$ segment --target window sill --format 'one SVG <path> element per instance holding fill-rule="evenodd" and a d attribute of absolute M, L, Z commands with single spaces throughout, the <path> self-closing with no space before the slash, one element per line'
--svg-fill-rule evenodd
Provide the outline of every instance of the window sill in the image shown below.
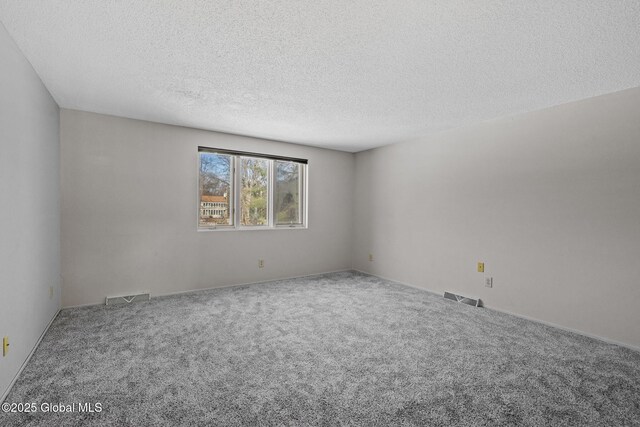
<path fill-rule="evenodd" d="M 209 228 L 198 228 L 197 231 L 200 232 L 221 232 L 244 231 L 263 231 L 286 230 L 304 230 L 308 229 L 308 226 L 292 226 L 294 227 L 286 226 L 268 227 L 231 227 Z"/>

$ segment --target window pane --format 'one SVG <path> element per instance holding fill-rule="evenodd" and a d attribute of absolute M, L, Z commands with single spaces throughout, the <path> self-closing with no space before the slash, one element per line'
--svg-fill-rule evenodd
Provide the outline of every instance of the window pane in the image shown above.
<path fill-rule="evenodd" d="M 301 178 L 303 165 L 295 162 L 279 161 L 275 161 L 275 195 L 274 199 L 275 209 L 275 221 L 277 225 L 292 224 L 302 224 L 302 205 L 301 194 L 302 182 Z"/>
<path fill-rule="evenodd" d="M 231 212 L 232 178 L 232 156 L 205 152 L 200 152 L 200 165 L 199 178 L 200 194 L 199 225 L 202 227 L 214 227 L 217 225 L 232 225 L 233 221 Z"/>
<path fill-rule="evenodd" d="M 241 225 L 254 226 L 268 225 L 268 179 L 269 161 L 265 159 L 242 157 L 241 162 L 240 206 L 240 219 Z"/>

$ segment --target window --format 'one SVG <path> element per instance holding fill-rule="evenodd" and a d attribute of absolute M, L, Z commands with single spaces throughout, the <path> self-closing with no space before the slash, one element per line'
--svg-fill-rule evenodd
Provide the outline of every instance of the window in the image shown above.
<path fill-rule="evenodd" d="M 199 170 L 199 185 L 200 201 L 199 226 L 206 228 L 214 228 L 218 225 L 233 225 L 232 208 L 233 156 L 224 154 L 212 153 L 200 153 Z"/>
<path fill-rule="evenodd" d="M 275 223 L 278 225 L 303 225 L 302 210 L 302 196 L 303 191 L 302 186 L 303 165 L 299 163 L 283 161 L 275 161 L 275 180 L 274 199 Z"/>
<path fill-rule="evenodd" d="M 262 226 L 269 225 L 269 187 L 268 183 L 269 179 L 269 160 L 259 158 L 247 157 L 240 157 L 240 224 L 244 226 Z"/>
<path fill-rule="evenodd" d="M 199 147 L 199 204 L 198 227 L 202 229 L 237 229 L 304 228 L 306 224 L 306 160 L 280 157 Z"/>

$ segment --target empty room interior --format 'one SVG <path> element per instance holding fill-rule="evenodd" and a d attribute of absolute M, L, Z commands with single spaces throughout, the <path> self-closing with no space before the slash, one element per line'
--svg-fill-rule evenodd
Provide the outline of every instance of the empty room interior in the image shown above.
<path fill-rule="evenodd" d="M 330 1 L 38 1 L 0 0 L 0 397 L 2 426 L 278 425 L 447 426 L 640 426 L 640 1 Z"/>

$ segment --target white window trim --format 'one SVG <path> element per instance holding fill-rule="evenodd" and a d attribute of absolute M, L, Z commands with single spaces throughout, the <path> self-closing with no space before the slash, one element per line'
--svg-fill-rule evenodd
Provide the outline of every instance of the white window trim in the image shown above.
<path fill-rule="evenodd" d="M 229 208 L 233 219 L 233 225 L 216 225 L 213 227 L 200 227 L 200 184 L 199 180 L 200 162 L 200 150 L 196 152 L 197 158 L 197 167 L 196 171 L 198 175 L 196 182 L 196 186 L 197 190 L 196 195 L 197 203 L 196 216 L 196 228 L 198 232 L 250 231 L 295 230 L 308 230 L 308 175 L 309 163 L 303 163 L 301 178 L 299 181 L 299 186 L 303 199 L 300 207 L 301 211 L 302 224 L 281 224 L 279 225 L 275 223 L 274 199 L 275 187 L 275 161 L 279 159 L 252 153 L 245 154 L 241 153 L 235 154 L 221 150 L 221 154 L 231 155 L 232 181 L 232 189 L 230 192 Z M 250 157 L 266 159 L 269 163 L 268 182 L 268 190 L 269 196 L 267 209 L 269 218 L 267 225 L 257 226 L 247 226 L 241 225 L 240 216 L 240 208 L 236 206 L 236 201 L 240 199 L 241 170 L 239 163 L 241 157 Z"/>

